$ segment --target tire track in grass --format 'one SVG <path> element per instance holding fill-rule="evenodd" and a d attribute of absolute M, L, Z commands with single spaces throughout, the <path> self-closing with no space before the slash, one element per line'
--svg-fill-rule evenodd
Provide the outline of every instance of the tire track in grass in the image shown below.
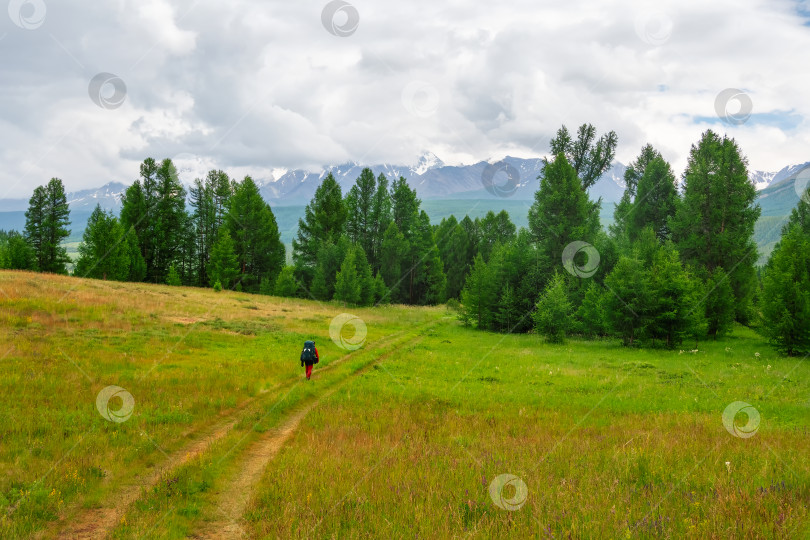
<path fill-rule="evenodd" d="M 422 336 L 418 333 L 388 352 L 369 362 L 355 372 L 332 384 L 326 392 L 315 399 L 291 412 L 278 427 L 267 431 L 247 448 L 239 459 L 236 476 L 219 492 L 213 504 L 218 511 L 217 520 L 205 523 L 201 531 L 188 536 L 197 539 L 219 540 L 245 538 L 247 534 L 242 525 L 242 517 L 252 494 L 253 489 L 260 480 L 268 465 L 295 432 L 304 418 L 316 407 L 331 396 L 351 380 L 407 346 L 421 341 Z M 426 326 L 432 326 L 438 323 L 432 323 Z"/>
<path fill-rule="evenodd" d="M 70 519 L 67 523 L 61 522 L 44 536 L 73 540 L 77 539 L 84 540 L 105 538 L 118 524 L 132 504 L 139 499 L 143 491 L 151 488 L 158 484 L 163 476 L 180 467 L 201 454 L 214 443 L 222 439 L 231 432 L 241 419 L 250 414 L 252 407 L 259 404 L 263 401 L 262 397 L 276 390 L 291 387 L 298 382 L 299 376 L 292 380 L 261 391 L 259 396 L 246 400 L 236 408 L 225 414 L 225 418 L 205 425 L 184 434 L 186 436 L 196 433 L 202 433 L 201 437 L 170 454 L 163 462 L 148 469 L 148 473 L 141 482 L 137 479 L 108 494 L 106 499 L 116 502 L 115 506 L 89 509 Z M 327 371 L 354 356 L 359 351 L 352 351 L 318 370 L 320 372 Z M 387 336 L 373 343 L 375 347 L 385 346 L 397 339 L 405 331 L 401 331 Z"/>

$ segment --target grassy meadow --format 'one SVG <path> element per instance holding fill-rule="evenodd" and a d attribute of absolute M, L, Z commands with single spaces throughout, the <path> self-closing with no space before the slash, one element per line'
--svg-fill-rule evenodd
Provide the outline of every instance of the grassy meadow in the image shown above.
<path fill-rule="evenodd" d="M 0 538 L 221 538 L 500 537 L 571 538 L 804 538 L 810 536 L 810 382 L 807 361 L 780 357 L 754 331 L 739 326 L 729 338 L 684 346 L 684 351 L 626 349 L 613 341 L 575 341 L 551 346 L 535 335 L 504 336 L 466 329 L 447 308 L 387 307 L 356 309 L 333 304 L 166 286 L 117 283 L 0 271 Z M 330 340 L 329 327 L 335 316 L 347 311 L 365 322 L 368 333 L 364 347 L 350 352 Z M 734 437 L 723 425 L 723 410 L 735 400 L 750 403 L 762 416 L 757 432 L 749 438 Z M 112 384 L 127 390 L 135 400 L 131 417 L 120 423 L 105 420 L 95 404 L 100 391 Z M 305 381 L 297 357 L 305 339 L 315 339 L 322 358 L 310 382 Z M 511 484 L 500 490 L 494 480 L 504 474 L 515 475 L 525 492 Z M 110 411 L 125 404 L 119 396 L 110 401 Z"/>

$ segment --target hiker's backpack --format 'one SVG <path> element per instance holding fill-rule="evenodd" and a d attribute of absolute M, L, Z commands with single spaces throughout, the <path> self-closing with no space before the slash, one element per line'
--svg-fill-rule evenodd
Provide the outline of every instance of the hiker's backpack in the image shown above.
<path fill-rule="evenodd" d="M 309 364 L 317 363 L 318 359 L 317 358 L 315 347 L 315 343 L 312 341 L 306 341 L 303 349 L 301 355 L 301 360 L 306 363 Z"/>

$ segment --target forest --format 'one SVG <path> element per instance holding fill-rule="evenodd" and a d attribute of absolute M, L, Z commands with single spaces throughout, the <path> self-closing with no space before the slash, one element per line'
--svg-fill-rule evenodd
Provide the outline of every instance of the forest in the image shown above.
<path fill-rule="evenodd" d="M 690 149 L 687 167 L 679 179 L 658 150 L 646 144 L 624 174 L 626 189 L 607 231 L 599 223 L 602 200 L 591 200 L 587 190 L 610 167 L 618 141 L 614 131 L 598 136 L 595 127 L 585 123 L 572 133 L 564 126 L 555 133 L 528 218 L 529 228 L 517 230 L 506 211 L 476 219 L 451 217 L 432 225 L 414 189 L 401 177 L 392 181 L 366 168 L 345 195 L 332 174 L 326 176 L 300 219 L 289 265 L 273 212 L 250 175 L 239 181 L 216 169 L 185 189 L 171 160 L 144 159 L 138 179 L 125 191 L 119 216 L 96 207 L 87 225 L 76 262 L 69 258 L 62 242 L 69 236 L 70 211 L 62 181 L 57 178 L 33 190 L 24 231 L 0 232 L 0 268 L 45 272 L 100 279 L 215 288 L 286 297 L 300 297 L 359 306 L 390 304 L 432 305 L 447 303 L 468 326 L 500 333 L 535 332 L 558 344 L 571 336 L 593 339 L 619 339 L 625 346 L 669 348 L 729 334 L 737 323 L 758 329 L 782 353 L 793 356 L 810 353 L 810 190 L 806 191 L 782 230 L 782 237 L 764 267 L 755 265 L 759 254 L 751 237 L 759 214 L 755 188 L 748 178 L 747 159 L 735 140 L 708 130 Z"/>

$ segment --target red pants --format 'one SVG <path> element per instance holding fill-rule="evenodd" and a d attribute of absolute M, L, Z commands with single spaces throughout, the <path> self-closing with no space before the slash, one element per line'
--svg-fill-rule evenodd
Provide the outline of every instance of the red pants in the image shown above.
<path fill-rule="evenodd" d="M 306 365 L 306 378 L 309 379 L 310 379 L 313 367 L 313 365 Z"/>

